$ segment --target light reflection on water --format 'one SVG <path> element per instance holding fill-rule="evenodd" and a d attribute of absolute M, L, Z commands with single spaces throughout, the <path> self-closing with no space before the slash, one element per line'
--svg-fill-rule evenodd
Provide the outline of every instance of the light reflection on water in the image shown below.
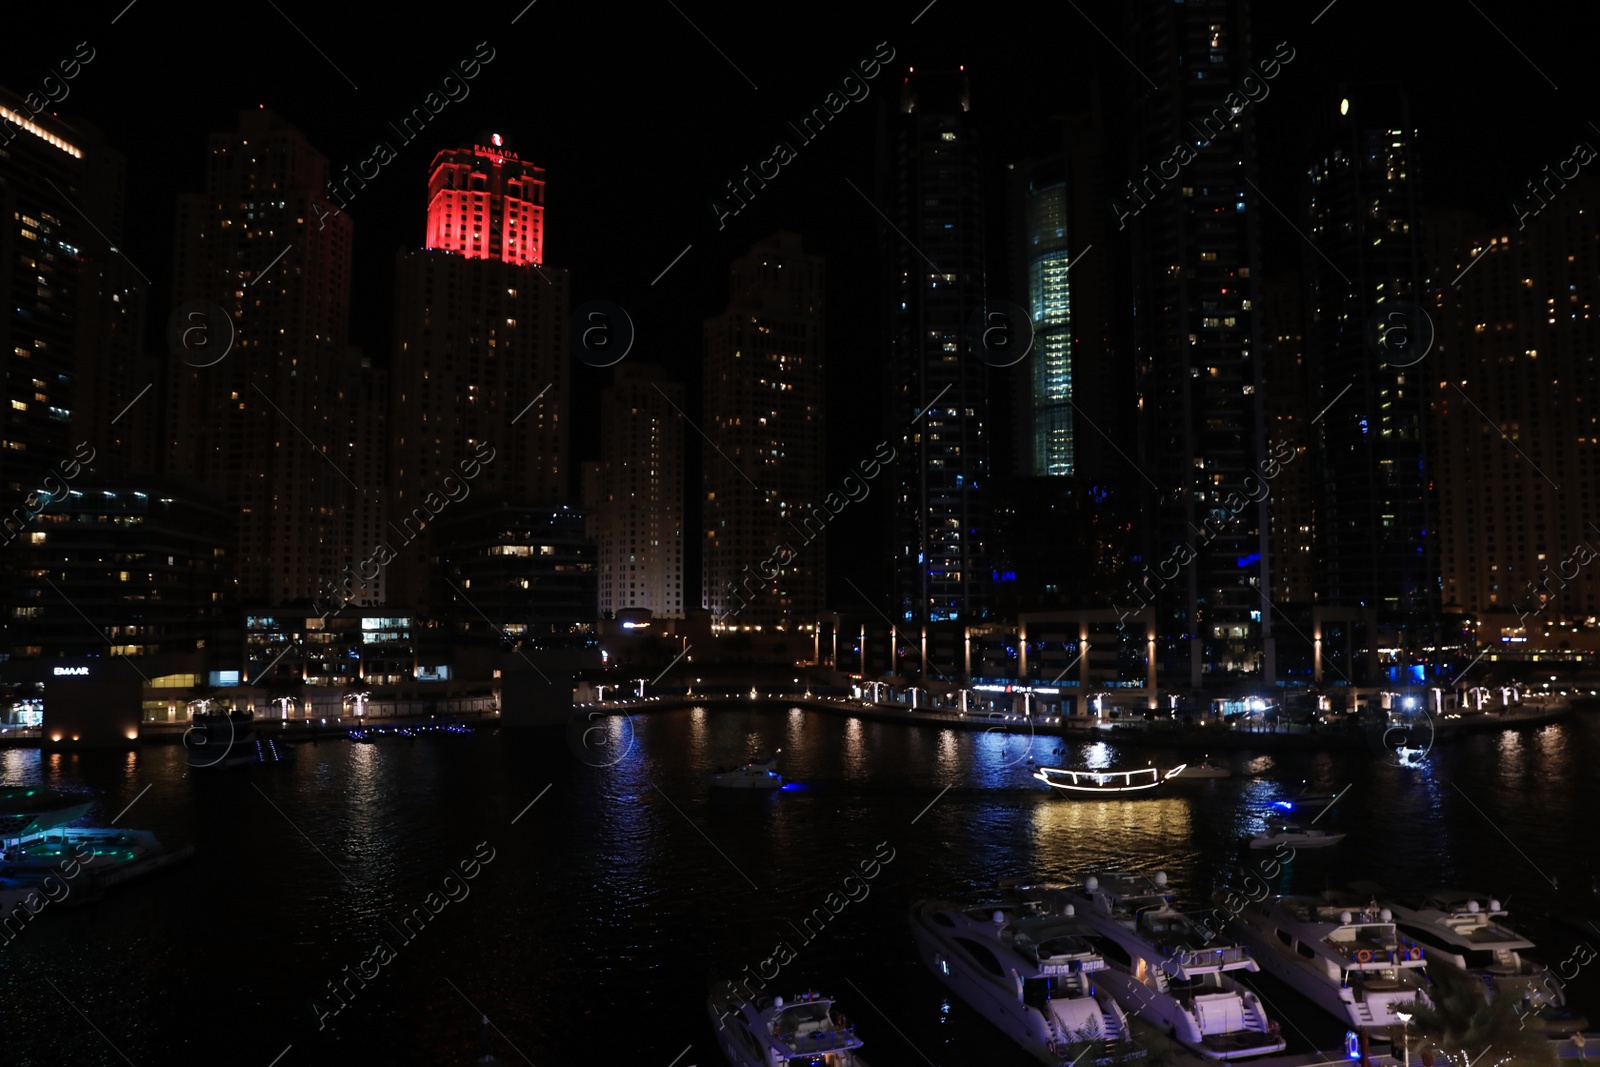
<path fill-rule="evenodd" d="M 1510 899 L 1513 924 L 1558 962 L 1574 942 L 1543 920 L 1552 878 L 1586 884 L 1595 870 L 1589 845 L 1600 832 L 1600 723 L 1582 716 L 1548 727 L 1439 742 L 1418 769 L 1401 768 L 1366 751 L 1226 753 L 1234 778 L 1173 782 L 1131 801 L 1062 797 L 1029 776 L 1029 763 L 1119 769 L 1193 761 L 1202 753 L 1011 734 L 892 724 L 744 702 L 604 720 L 605 738 L 625 755 L 614 767 L 584 766 L 558 731 L 302 747 L 292 764 L 202 775 L 187 769 L 178 745 L 94 757 L 21 750 L 0 751 L 5 783 L 87 784 L 102 794 L 95 816 L 108 819 L 152 784 L 123 822 L 198 845 L 195 861 L 20 937 L 0 951 L 0 996 L 34 1005 L 42 973 L 80 994 L 133 1062 L 183 1062 L 188 1052 L 241 1040 L 238 1015 L 194 1016 L 194 991 L 223 988 L 254 1012 L 248 1030 L 284 1040 L 260 1051 L 263 1064 L 292 1040 L 309 1061 L 469 1063 L 479 1019 L 439 977 L 448 974 L 535 1063 L 595 1062 L 595 1024 L 626 1020 L 630 1059 L 668 1064 L 690 1043 L 700 1064 L 715 1062 L 702 1004 L 707 977 L 757 963 L 884 841 L 897 856 L 784 970 L 783 991 L 817 982 L 841 995 L 868 1037 L 873 1067 L 921 1063 L 893 1028 L 946 1064 L 1027 1064 L 920 969 L 906 929 L 905 912 L 915 898 L 981 899 L 1003 878 L 1068 881 L 1099 871 L 1167 872 L 1180 906 L 1202 907 L 1222 874 L 1256 864 L 1241 844 L 1282 796 L 1352 787 L 1320 823 L 1350 835 L 1340 846 L 1298 854 L 1284 869 L 1287 888 L 1314 891 L 1368 877 L 1400 893 L 1453 884 Z M 366 954 L 375 930 L 433 888 L 438 877 L 487 838 L 500 853 L 473 888 L 340 1018 L 338 1037 L 317 1034 L 307 1004 L 324 981 Z M 98 1036 L 45 1013 L 22 1013 L 7 1031 L 7 1063 L 103 1062 Z M 707 787 L 705 774 L 781 746 L 780 769 L 803 789 L 747 795 Z M 1573 981 L 1572 1000 L 1600 1018 L 1600 989 L 1589 967 Z M 234 902 L 198 923 L 190 901 Z M 552 789 L 512 827 L 510 820 L 548 784 Z M 877 1007 L 869 1011 L 843 979 L 849 978 Z"/>
<path fill-rule="evenodd" d="M 1055 802 L 1035 805 L 1031 822 L 1038 869 L 1052 879 L 1078 882 L 1084 875 L 1098 871 L 1123 870 L 1152 873 L 1144 868 L 1157 857 L 1180 868 L 1189 866 L 1194 803 L 1188 798 L 1176 795 L 1125 800 L 1060 798 Z"/>

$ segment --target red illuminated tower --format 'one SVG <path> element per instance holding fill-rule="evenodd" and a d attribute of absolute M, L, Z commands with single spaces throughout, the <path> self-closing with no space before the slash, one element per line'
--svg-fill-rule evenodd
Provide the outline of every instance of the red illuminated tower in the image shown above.
<path fill-rule="evenodd" d="M 434 550 L 424 533 L 443 502 L 483 493 L 521 504 L 559 504 L 567 500 L 568 276 L 564 270 L 543 268 L 544 171 L 520 160 L 497 135 L 485 134 L 470 145 L 438 152 L 429 169 L 426 247 L 401 253 L 397 262 L 396 345 L 391 371 L 390 531 L 397 558 L 388 567 L 396 605 L 427 611 L 425 566 Z M 464 484 L 462 463 L 474 473 Z"/>
<path fill-rule="evenodd" d="M 544 169 L 520 160 L 516 153 L 505 148 L 500 134 L 487 134 L 479 144 L 439 152 L 433 160 L 429 188 L 428 217 L 425 248 L 455 252 L 470 259 L 491 259 L 513 264 L 542 264 L 543 256 Z"/>

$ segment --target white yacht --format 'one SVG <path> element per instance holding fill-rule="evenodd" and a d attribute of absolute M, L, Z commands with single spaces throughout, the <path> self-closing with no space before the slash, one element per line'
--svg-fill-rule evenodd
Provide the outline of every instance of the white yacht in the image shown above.
<path fill-rule="evenodd" d="M 741 766 L 713 773 L 707 779 L 712 787 L 769 790 L 781 789 L 785 781 L 776 769 L 776 756 L 765 760 L 750 761 Z"/>
<path fill-rule="evenodd" d="M 1055 1067 L 1101 1065 L 1145 1054 L 1131 1042 L 1128 1017 L 1099 978 L 1106 974 L 1106 963 L 1091 942 L 1092 930 L 1075 917 L 1049 914 L 1035 903 L 1015 901 L 971 908 L 924 900 L 913 906 L 909 921 L 923 961 L 939 980 L 1041 1063 Z"/>
<path fill-rule="evenodd" d="M 1232 1060 L 1282 1051 L 1287 1046 L 1258 996 L 1238 981 L 1233 974 L 1261 969 L 1246 947 L 1217 940 L 1190 917 L 1172 907 L 1163 872 L 1150 879 L 1121 873 L 1087 877 L 1080 888 L 1046 890 L 1045 898 L 1063 910 L 1072 910 L 1102 936 L 1102 949 L 1111 967 L 1100 979 L 1130 1014 L 1207 1059 Z"/>
<path fill-rule="evenodd" d="M 1266 829 L 1249 839 L 1249 847 L 1255 849 L 1269 848 L 1282 843 L 1297 849 L 1327 847 L 1337 844 L 1347 836 L 1342 832 L 1334 832 L 1280 820 L 1269 820 Z"/>
<path fill-rule="evenodd" d="M 1409 1012 L 1416 1002 L 1427 1004 L 1424 948 L 1398 931 L 1389 910 L 1365 907 L 1344 896 L 1326 892 L 1320 896 L 1277 896 L 1248 904 L 1235 915 L 1231 925 L 1263 970 L 1278 978 L 1353 1028 L 1381 1031 L 1393 1025 L 1398 1012 Z M 1216 903 L 1228 908 L 1228 895 L 1221 891 L 1213 896 Z"/>
<path fill-rule="evenodd" d="M 1207 757 L 1198 763 L 1184 765 L 1170 777 L 1181 780 L 1194 779 L 1228 778 L 1232 776 L 1232 772 L 1229 766 L 1223 762 Z"/>
<path fill-rule="evenodd" d="M 714 988 L 707 1002 L 718 1044 L 733 1067 L 867 1067 L 856 1052 L 863 1044 L 843 1016 L 835 1012 L 833 999 L 813 992 L 802 993 L 790 1003 L 780 996 L 747 1001 L 738 996 L 735 984 L 724 981 Z"/>
<path fill-rule="evenodd" d="M 43 787 L 27 786 L 0 787 L 0 845 L 7 849 L 42 836 L 51 830 L 74 822 L 86 816 L 95 804 L 94 797 L 76 795 Z"/>
<path fill-rule="evenodd" d="M 1500 921 L 1507 915 L 1500 902 L 1484 894 L 1442 888 L 1409 903 L 1385 902 L 1399 930 L 1422 945 L 1429 959 L 1452 965 L 1481 981 L 1491 996 L 1508 998 L 1519 1006 L 1525 1002 L 1543 1028 L 1569 1033 L 1584 1028 L 1588 1022 L 1568 1011 L 1560 981 L 1551 976 L 1548 966 L 1522 955 L 1536 946 Z M 1352 889 L 1381 895 L 1381 888 L 1370 883 L 1356 883 Z"/>
<path fill-rule="evenodd" d="M 1185 768 L 1181 766 L 1163 773 L 1153 766 L 1133 771 L 1109 771 L 1073 770 L 1041 766 L 1032 776 L 1059 791 L 1074 794 L 1134 794 L 1151 791 L 1180 773 Z"/>

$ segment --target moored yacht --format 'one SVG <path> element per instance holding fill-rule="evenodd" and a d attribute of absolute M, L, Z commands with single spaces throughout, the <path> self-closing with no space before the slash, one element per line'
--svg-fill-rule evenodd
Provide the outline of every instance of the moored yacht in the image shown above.
<path fill-rule="evenodd" d="M 48 831 L 81 819 L 93 808 L 94 800 L 90 797 L 78 796 L 42 787 L 0 787 L 0 844 L 7 848 L 43 835 Z"/>
<path fill-rule="evenodd" d="M 1099 979 L 1106 971 L 1106 963 L 1092 943 L 1092 930 L 1073 916 L 1049 913 L 1035 903 L 1018 901 L 968 908 L 941 902 L 921 901 L 913 906 L 909 920 L 923 961 L 939 980 L 1041 1063 L 1056 1067 L 1108 1063 L 1145 1054 L 1130 1041 L 1128 1017 Z"/>
<path fill-rule="evenodd" d="M 707 1002 L 718 1042 L 732 1067 L 867 1067 L 855 1051 L 864 1045 L 842 1015 L 835 1012 L 833 999 L 813 992 L 802 993 L 790 1003 L 783 997 L 760 997 L 748 1002 L 737 995 L 735 984 L 723 981 L 714 988 Z"/>
<path fill-rule="evenodd" d="M 1325 893 L 1321 896 L 1278 896 L 1250 903 L 1235 914 L 1231 926 L 1263 969 L 1281 980 L 1354 1029 L 1381 1030 L 1393 1025 L 1399 1012 L 1409 1012 L 1417 1001 L 1427 1005 L 1424 948 L 1398 932 L 1389 911 L 1365 907 L 1337 894 Z M 1219 891 L 1214 900 L 1227 908 L 1228 895 Z"/>
<path fill-rule="evenodd" d="M 1507 998 L 1517 1005 L 1526 1005 L 1542 1028 L 1567 1033 L 1583 1029 L 1588 1021 L 1569 1012 L 1559 980 L 1554 978 L 1546 965 L 1522 955 L 1536 946 L 1500 921 L 1507 915 L 1500 902 L 1484 894 L 1442 888 L 1410 902 L 1384 901 L 1399 930 L 1422 945 L 1430 960 L 1449 964 L 1481 981 L 1489 995 Z M 1382 888 L 1370 883 L 1358 883 L 1351 888 L 1381 896 Z"/>
<path fill-rule="evenodd" d="M 1111 988 L 1124 1008 L 1208 1060 L 1232 1060 L 1281 1051 L 1286 1045 L 1257 995 L 1232 976 L 1237 972 L 1254 972 L 1261 969 L 1245 947 L 1216 940 L 1192 918 L 1172 907 L 1163 872 L 1150 879 L 1121 873 L 1087 877 L 1080 888 L 1047 890 L 1044 897 L 1062 910 L 1070 908 L 1102 937 L 1102 949 L 1111 966 L 1099 981 Z"/>

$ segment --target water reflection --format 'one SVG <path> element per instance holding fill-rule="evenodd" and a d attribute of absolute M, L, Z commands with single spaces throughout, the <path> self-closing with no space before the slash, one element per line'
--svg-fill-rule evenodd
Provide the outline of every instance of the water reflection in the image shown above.
<path fill-rule="evenodd" d="M 702 706 L 694 706 L 689 712 L 690 739 L 693 749 L 698 752 L 703 750 L 706 738 L 708 719 L 706 708 Z"/>
<path fill-rule="evenodd" d="M 868 770 L 863 741 L 864 732 L 862 719 L 850 718 L 844 724 L 844 743 L 843 760 L 846 777 L 853 780 L 866 778 Z"/>
<path fill-rule="evenodd" d="M 1498 756 L 1501 766 L 1506 773 L 1502 777 L 1509 782 L 1521 777 L 1525 772 L 1526 749 L 1521 732 L 1505 731 L 1499 735 L 1497 748 Z"/>
<path fill-rule="evenodd" d="M 1016 734 L 995 730 L 973 735 L 973 770 L 981 787 L 994 789 L 1013 788 L 1027 783 L 1031 770 L 1029 760 L 1033 757 L 1038 739 L 1028 734 Z"/>
<path fill-rule="evenodd" d="M 1134 800 L 1101 800 L 1051 797 L 1035 806 L 1032 816 L 1032 836 L 1039 860 L 1036 865 L 1041 876 L 1076 881 L 1093 870 L 1187 869 L 1195 861 L 1193 800 L 1183 795 Z"/>
<path fill-rule="evenodd" d="M 7 786 L 36 785 L 41 782 L 41 754 L 39 749 L 0 749 L 0 777 Z"/>
<path fill-rule="evenodd" d="M 939 732 L 936 758 L 937 778 L 941 781 L 952 781 L 959 770 L 959 755 L 956 730 L 944 729 Z"/>

